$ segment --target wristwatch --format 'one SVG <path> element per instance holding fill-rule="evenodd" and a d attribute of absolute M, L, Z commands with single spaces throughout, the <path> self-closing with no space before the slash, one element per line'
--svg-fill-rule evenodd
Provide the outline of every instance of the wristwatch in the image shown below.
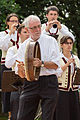
<path fill-rule="evenodd" d="M 41 67 L 44 67 L 44 61 L 42 61 Z"/>

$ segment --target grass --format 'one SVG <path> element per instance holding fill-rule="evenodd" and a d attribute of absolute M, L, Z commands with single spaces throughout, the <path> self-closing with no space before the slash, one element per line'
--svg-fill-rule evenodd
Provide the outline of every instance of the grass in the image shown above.
<path fill-rule="evenodd" d="M 0 120 L 8 120 L 8 118 L 6 117 L 0 117 Z"/>
<path fill-rule="evenodd" d="M 1 115 L 0 113 L 0 120 L 8 120 L 8 116 L 6 115 Z"/>
<path fill-rule="evenodd" d="M 0 120 L 8 120 L 8 115 L 0 114 Z M 41 118 L 37 118 L 36 120 L 41 120 Z"/>

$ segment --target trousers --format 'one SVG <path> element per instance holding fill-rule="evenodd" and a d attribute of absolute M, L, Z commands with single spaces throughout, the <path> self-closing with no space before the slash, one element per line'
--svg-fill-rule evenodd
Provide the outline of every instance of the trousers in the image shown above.
<path fill-rule="evenodd" d="M 57 101 L 58 95 L 58 81 L 56 75 L 50 75 L 48 76 L 40 76 L 38 81 L 35 81 L 31 82 L 26 80 L 23 87 L 23 90 L 20 96 L 19 104 L 19 108 L 18 113 L 17 120 L 34 120 L 38 106 L 40 100 L 41 100 L 42 116 L 41 115 L 42 119 L 43 120 L 53 120 L 53 117 Z"/>
<path fill-rule="evenodd" d="M 15 91 L 17 92 L 11 92 L 10 102 L 10 106 L 11 116 L 12 120 L 16 120 L 17 119 L 17 115 L 19 106 L 19 98 L 20 94 L 19 91 Z"/>
<path fill-rule="evenodd" d="M 10 94 L 12 93 L 8 92 L 2 92 L 1 97 L 2 108 L 2 112 L 5 113 L 9 112 L 10 110 Z M 4 70 L 10 70 L 4 66 L 6 65 L 1 65 L 1 82 L 2 80 Z"/>

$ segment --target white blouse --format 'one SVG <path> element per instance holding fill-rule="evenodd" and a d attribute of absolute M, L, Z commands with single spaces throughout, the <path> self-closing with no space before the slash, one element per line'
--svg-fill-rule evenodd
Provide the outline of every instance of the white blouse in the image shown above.
<path fill-rule="evenodd" d="M 59 67 L 59 62 L 60 58 L 59 49 L 58 45 L 55 39 L 55 38 L 52 37 L 44 34 L 41 34 L 40 38 L 36 41 L 38 41 L 40 45 L 41 55 L 41 60 L 44 61 L 48 61 L 51 62 L 49 61 L 56 63 Z M 23 61 L 24 62 L 25 57 L 25 53 L 26 43 L 31 40 L 33 39 L 29 38 L 25 41 L 24 40 L 24 44 L 23 42 L 22 44 L 19 50 L 18 49 L 17 60 L 19 61 Z M 49 75 L 56 74 L 56 70 L 54 69 L 48 69 L 44 67 L 42 67 L 40 72 L 40 76 L 47 75 Z M 16 64 L 16 68 L 15 72 L 17 73 L 18 67 L 17 69 L 17 65 Z"/>
<path fill-rule="evenodd" d="M 17 31 L 15 31 L 15 33 L 10 35 L 9 32 L 11 31 L 9 29 L 5 30 L 9 33 L 8 34 L 4 31 L 0 32 L 0 49 L 6 51 L 8 50 L 9 44 L 9 43 L 11 39 L 16 42 L 17 40 Z"/>

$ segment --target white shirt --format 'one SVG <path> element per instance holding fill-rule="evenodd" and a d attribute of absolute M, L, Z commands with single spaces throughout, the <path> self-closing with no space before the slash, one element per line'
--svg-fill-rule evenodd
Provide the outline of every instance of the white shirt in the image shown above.
<path fill-rule="evenodd" d="M 5 66 L 8 68 L 12 68 L 14 66 L 16 62 L 17 52 L 18 51 L 17 46 L 13 46 L 9 48 L 7 52 L 5 62 Z M 21 44 L 21 42 L 19 45 L 20 48 Z"/>
<path fill-rule="evenodd" d="M 15 46 L 13 46 L 9 48 L 7 52 L 5 62 L 5 66 L 8 68 L 12 68 L 12 67 L 15 63 L 16 62 L 17 52 L 16 54 L 17 50 L 17 47 Z"/>
<path fill-rule="evenodd" d="M 6 51 L 7 51 L 9 47 L 9 43 L 12 38 L 13 41 L 17 41 L 17 31 L 15 31 L 15 33 L 10 35 L 9 32 L 11 31 L 9 29 L 5 30 L 9 33 L 8 34 L 4 31 L 0 32 L 0 49 Z"/>
<path fill-rule="evenodd" d="M 75 39 L 73 35 L 68 29 L 65 25 L 61 24 L 61 29 L 58 29 L 58 33 L 60 34 L 60 33 L 64 36 L 65 35 L 69 36 L 73 38 L 73 41 L 75 41 Z M 43 25 L 42 23 L 42 28 L 41 28 L 43 33 L 49 35 L 50 35 L 50 33 L 45 31 L 46 26 L 45 22 Z M 57 29 L 58 28 L 53 28 L 53 26 L 50 30 L 51 33 L 56 33 Z"/>
<path fill-rule="evenodd" d="M 52 37 L 44 34 L 41 34 L 40 38 L 36 41 L 38 41 L 40 45 L 41 55 L 41 60 L 44 61 L 50 61 L 56 63 L 59 67 L 59 55 L 60 57 L 59 52 L 59 48 L 57 43 L 55 39 L 55 38 Z M 23 61 L 24 63 L 25 55 L 26 43 L 31 40 L 33 39 L 29 38 L 25 41 L 24 40 L 24 44 L 23 42 L 22 44 L 19 50 L 18 49 L 17 60 L 19 61 Z M 56 74 L 56 70 L 52 69 L 48 69 L 44 67 L 42 67 L 40 72 L 40 76 L 47 75 L 49 75 Z M 16 64 L 16 68 L 15 72 L 17 73 L 18 69 Z"/>

